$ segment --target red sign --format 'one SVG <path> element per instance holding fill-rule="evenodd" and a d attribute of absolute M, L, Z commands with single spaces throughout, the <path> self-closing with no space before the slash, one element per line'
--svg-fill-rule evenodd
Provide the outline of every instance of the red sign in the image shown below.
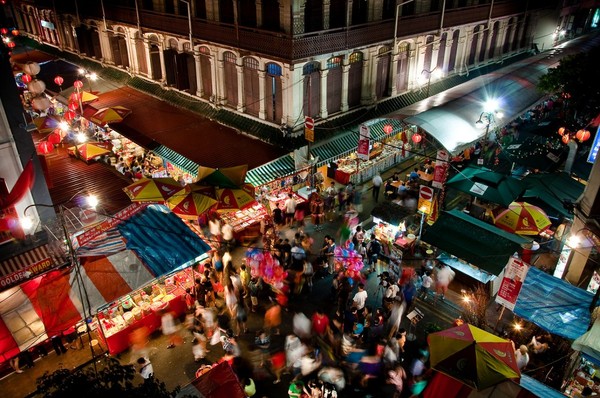
<path fill-rule="evenodd" d="M 309 116 L 307 116 L 306 115 L 304 125 L 305 123 L 305 128 L 309 130 L 314 130 L 315 123 L 313 118 Z"/>
<path fill-rule="evenodd" d="M 427 186 L 423 185 L 421 185 L 420 188 L 419 195 L 421 199 L 430 201 L 433 197 L 433 189 Z"/>
<path fill-rule="evenodd" d="M 113 227 L 126 220 L 147 206 L 143 204 L 134 203 L 113 216 L 107 219 L 95 226 L 85 231 L 81 234 L 75 237 L 76 242 L 79 247 L 83 246 Z"/>
<path fill-rule="evenodd" d="M 446 163 L 438 164 L 436 161 L 432 183 L 433 187 L 442 189 L 445 182 L 447 178 L 448 163 Z"/>
<path fill-rule="evenodd" d="M 511 257 L 504 271 L 504 275 L 495 301 L 513 311 L 519 294 L 529 268 L 528 264 L 517 258 Z"/>

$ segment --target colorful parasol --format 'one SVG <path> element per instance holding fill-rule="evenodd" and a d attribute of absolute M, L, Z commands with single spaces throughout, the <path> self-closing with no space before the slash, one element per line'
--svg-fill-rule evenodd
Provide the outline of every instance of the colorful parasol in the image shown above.
<path fill-rule="evenodd" d="M 226 188 L 238 188 L 244 184 L 246 174 L 248 167 L 246 165 L 217 169 L 201 166 L 198 169 L 198 175 L 197 180 L 203 184 Z"/>
<path fill-rule="evenodd" d="M 34 118 L 33 122 L 37 129 L 41 133 L 49 133 L 56 129 L 59 125 L 59 121 L 56 117 L 52 116 L 47 116 L 43 117 Z"/>
<path fill-rule="evenodd" d="M 222 211 L 240 210 L 255 204 L 254 189 L 251 184 L 246 184 L 239 188 L 235 189 L 229 188 L 216 189 L 216 198 L 218 202 L 216 209 Z"/>
<path fill-rule="evenodd" d="M 78 157 L 86 162 L 90 162 L 100 156 L 111 153 L 111 150 L 103 144 L 96 142 L 91 142 L 87 143 L 81 144 L 71 148 L 69 150 L 74 152 L 76 155 Z"/>
<path fill-rule="evenodd" d="M 85 91 L 81 91 L 80 93 L 81 99 L 82 104 L 86 104 L 97 100 L 99 97 L 89 92 Z"/>
<path fill-rule="evenodd" d="M 542 209 L 526 202 L 514 202 L 509 205 L 507 209 L 502 209 L 495 214 L 494 223 L 496 226 L 509 232 L 524 235 L 537 235 L 541 232 L 551 226 L 551 221 Z"/>
<path fill-rule="evenodd" d="M 430 359 L 431 367 L 477 390 L 481 390 L 507 379 L 520 378 L 520 373 L 517 365 L 512 342 L 494 335 L 469 324 L 465 324 L 438 332 L 428 335 L 428 341 L 430 349 Z"/>
<path fill-rule="evenodd" d="M 173 212 L 184 218 L 195 219 L 213 207 L 217 202 L 217 200 L 201 192 L 201 190 L 193 191 L 187 187 L 182 189 L 167 199 L 166 203 Z"/>
<path fill-rule="evenodd" d="M 111 123 L 116 123 L 120 122 L 131 113 L 130 109 L 120 106 L 116 106 L 112 107 L 108 107 L 99 109 L 95 114 L 90 117 L 90 119 L 92 122 L 102 126 Z"/>
<path fill-rule="evenodd" d="M 133 202 L 158 203 L 164 203 L 165 201 L 176 193 L 182 190 L 182 186 L 177 181 L 172 178 L 143 178 L 123 189 Z"/>

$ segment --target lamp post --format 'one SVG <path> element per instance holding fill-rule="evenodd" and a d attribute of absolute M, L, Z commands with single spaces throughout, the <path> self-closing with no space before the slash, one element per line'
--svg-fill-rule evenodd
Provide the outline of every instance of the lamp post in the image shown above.
<path fill-rule="evenodd" d="M 400 7 L 410 3 L 414 1 L 415 0 L 407 0 L 396 5 L 395 16 L 394 34 L 393 47 L 392 53 L 396 55 L 397 41 L 397 31 L 398 27 L 399 11 Z"/>
<path fill-rule="evenodd" d="M 431 70 L 423 69 L 421 73 L 421 78 L 424 78 L 424 74 L 427 74 L 427 76 L 426 97 L 429 97 L 430 90 L 430 86 L 432 75 L 434 75 L 435 79 L 439 78 L 441 76 L 442 72 L 442 71 L 438 69 L 438 65 L 432 69 Z"/>
<path fill-rule="evenodd" d="M 185 3 L 187 7 L 188 24 L 189 34 L 190 50 L 193 54 L 194 52 L 193 37 L 192 29 L 191 8 L 190 1 L 186 0 L 181 0 L 181 2 Z"/>
<path fill-rule="evenodd" d="M 96 356 L 93 347 L 91 344 L 92 340 L 90 326 L 88 322 L 92 318 L 91 309 L 91 305 L 89 301 L 89 297 L 81 274 L 81 265 L 75 251 L 71 237 L 69 233 L 64 213 L 65 205 L 73 200 L 79 193 L 79 191 L 68 200 L 61 203 L 52 205 L 48 204 L 35 203 L 30 205 L 25 208 L 23 213 L 24 217 L 21 223 L 25 230 L 30 230 L 34 224 L 31 218 L 27 216 L 27 212 L 31 207 L 52 208 L 57 212 L 58 220 L 61 226 L 70 259 L 74 268 L 84 317 L 84 323 L 86 327 L 86 332 L 88 336 L 90 348 L 93 360 Z M 98 200 L 96 196 L 91 195 L 86 198 L 87 204 L 90 208 L 95 208 L 98 204 Z M 94 360 L 94 370 L 97 371 Z"/>
<path fill-rule="evenodd" d="M 499 101 L 495 99 L 488 99 L 484 104 L 484 109 L 481 113 L 478 120 L 474 123 L 477 127 L 481 128 L 485 127 L 484 142 L 487 142 L 489 131 L 490 125 L 495 122 L 496 117 L 501 118 L 502 114 L 499 110 Z"/>

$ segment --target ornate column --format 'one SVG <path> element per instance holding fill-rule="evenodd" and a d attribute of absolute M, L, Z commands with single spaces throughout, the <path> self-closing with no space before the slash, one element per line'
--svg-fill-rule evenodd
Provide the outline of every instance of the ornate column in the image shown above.
<path fill-rule="evenodd" d="M 166 75 L 166 69 L 164 57 L 164 52 L 163 43 L 161 43 L 159 49 L 159 53 L 161 69 L 161 81 L 166 83 L 167 80 Z"/>
<path fill-rule="evenodd" d="M 327 78 L 329 70 L 327 69 L 323 69 L 319 71 L 320 75 L 320 117 L 325 120 L 328 116 L 327 105 Z"/>
<path fill-rule="evenodd" d="M 243 65 L 237 63 L 242 61 L 241 58 L 237 58 L 236 63 L 237 80 L 238 86 L 238 99 L 237 110 L 243 113 L 245 110 L 244 82 Z"/>
<path fill-rule="evenodd" d="M 346 112 L 349 108 L 348 102 L 348 98 L 349 74 L 350 66 L 348 58 L 344 58 L 342 62 L 342 86 L 341 88 L 342 92 L 341 99 L 341 111 Z"/>
<path fill-rule="evenodd" d="M 143 43 L 144 49 L 144 53 L 146 53 L 142 55 L 146 57 L 147 73 L 147 77 L 151 79 L 152 79 L 153 73 L 153 66 L 151 61 L 150 50 L 150 44 L 146 41 L 144 39 Z M 139 38 L 143 40 L 143 37 Z"/>
<path fill-rule="evenodd" d="M 195 65 L 196 85 L 197 87 L 196 96 L 201 97 L 203 96 L 204 92 L 203 84 L 202 80 L 201 71 L 201 56 L 198 52 L 194 51 L 193 55 L 194 57 Z"/>
<path fill-rule="evenodd" d="M 260 100 L 259 107 L 259 118 L 263 120 L 267 119 L 266 118 L 265 99 L 265 91 L 266 71 L 262 70 L 258 70 L 259 84 L 259 96 Z"/>

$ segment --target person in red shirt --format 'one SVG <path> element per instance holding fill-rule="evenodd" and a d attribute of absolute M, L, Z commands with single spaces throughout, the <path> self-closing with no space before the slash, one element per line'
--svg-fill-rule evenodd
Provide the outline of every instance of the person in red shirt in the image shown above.
<path fill-rule="evenodd" d="M 325 315 L 321 309 L 317 309 L 312 318 L 312 326 L 313 330 L 317 335 L 322 337 L 325 336 L 329 326 L 329 319 L 327 315 Z"/>

